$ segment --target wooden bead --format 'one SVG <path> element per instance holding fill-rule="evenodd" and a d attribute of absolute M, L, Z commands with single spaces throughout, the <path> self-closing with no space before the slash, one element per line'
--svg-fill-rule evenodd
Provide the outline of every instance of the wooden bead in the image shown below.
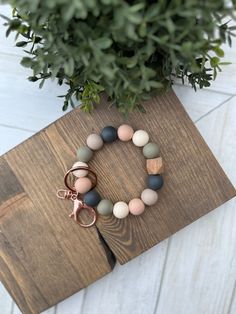
<path fill-rule="evenodd" d="M 128 205 L 124 202 L 122 201 L 118 201 L 120 202 L 115 203 L 113 207 L 113 215 L 117 218 L 121 219 L 126 217 L 129 213 L 129 209 Z"/>
<path fill-rule="evenodd" d="M 132 140 L 135 145 L 139 147 L 141 147 L 147 144 L 149 140 L 149 136 L 147 132 L 143 130 L 140 130 L 136 131 L 133 135 L 133 136 Z"/>
<path fill-rule="evenodd" d="M 110 143 L 116 140 L 118 136 L 117 137 L 117 132 L 116 128 L 115 128 L 111 126 L 107 126 L 102 129 L 101 136 L 104 142 L 109 143 Z"/>
<path fill-rule="evenodd" d="M 100 135 L 96 134 L 90 134 L 87 138 L 86 143 L 89 148 L 93 150 L 97 150 L 101 149 L 103 145 L 103 141 Z"/>
<path fill-rule="evenodd" d="M 81 161 L 86 163 L 87 162 L 91 159 L 93 154 L 92 150 L 88 147 L 87 146 L 83 146 L 83 147 L 78 148 L 77 153 L 77 159 L 78 157 L 79 161 Z"/>
<path fill-rule="evenodd" d="M 149 159 L 158 157 L 160 152 L 159 146 L 155 143 L 150 143 L 146 144 L 143 148 L 143 154 L 146 158 L 150 158 Z"/>
<path fill-rule="evenodd" d="M 101 199 L 100 195 L 97 191 L 93 189 L 93 190 L 90 191 L 85 194 L 83 200 L 85 204 L 91 207 L 93 207 L 97 206 Z"/>
<path fill-rule="evenodd" d="M 151 189 L 145 189 L 141 194 L 141 198 L 145 205 L 150 206 L 154 205 L 157 201 L 158 200 L 158 196 L 157 192 Z"/>
<path fill-rule="evenodd" d="M 148 178 L 148 187 L 153 190 L 157 190 L 161 188 L 163 186 L 164 182 L 162 175 L 149 175 Z"/>
<path fill-rule="evenodd" d="M 81 177 L 76 180 L 74 185 L 77 192 L 83 194 L 88 192 L 92 187 L 92 183 L 90 179 L 86 177 Z"/>
<path fill-rule="evenodd" d="M 110 200 L 104 199 L 102 199 L 97 206 L 97 210 L 99 214 L 106 216 L 111 214 L 113 211 L 113 204 Z"/>
<path fill-rule="evenodd" d="M 134 132 L 133 128 L 130 126 L 126 124 L 124 124 L 120 126 L 117 131 L 118 135 L 118 138 L 122 141 L 128 141 L 132 139 Z"/>
<path fill-rule="evenodd" d="M 151 159 L 147 159 L 146 162 L 146 166 L 148 174 L 160 174 L 164 173 L 164 165 L 162 157 L 158 157 L 158 158 Z"/>
<path fill-rule="evenodd" d="M 135 198 L 130 201 L 128 206 L 129 208 L 130 213 L 134 215 L 139 215 L 143 213 L 145 209 L 145 205 L 143 201 L 142 200 L 138 198 Z"/>

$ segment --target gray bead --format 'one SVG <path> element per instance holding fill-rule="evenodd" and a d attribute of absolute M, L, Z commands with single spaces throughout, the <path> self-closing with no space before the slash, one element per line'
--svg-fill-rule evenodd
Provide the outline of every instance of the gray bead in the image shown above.
<path fill-rule="evenodd" d="M 77 151 L 77 156 L 78 160 L 86 163 L 87 162 L 92 158 L 93 153 L 91 149 L 86 146 L 82 147 L 79 147 Z"/>
<path fill-rule="evenodd" d="M 112 214 L 113 210 L 113 204 L 110 200 L 104 199 L 102 199 L 99 203 L 97 207 L 97 210 L 99 214 L 106 216 Z"/>
<path fill-rule="evenodd" d="M 151 142 L 147 144 L 143 147 L 143 154 L 146 158 L 150 159 L 158 157 L 160 152 L 159 146 L 155 143 L 151 143 Z"/>

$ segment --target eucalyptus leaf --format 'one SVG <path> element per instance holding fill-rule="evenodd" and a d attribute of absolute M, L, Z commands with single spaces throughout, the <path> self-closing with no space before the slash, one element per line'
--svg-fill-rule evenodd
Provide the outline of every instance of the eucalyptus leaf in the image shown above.
<path fill-rule="evenodd" d="M 15 44 L 28 54 L 20 60 L 22 65 L 32 70 L 29 80 L 33 82 L 39 81 L 40 89 L 47 79 L 56 79 L 59 85 L 64 85 L 68 87 L 68 92 L 61 96 L 64 100 L 63 110 L 67 110 L 68 106 L 76 107 L 77 103 L 81 103 L 81 108 L 87 112 L 91 112 L 95 104 L 99 104 L 101 99 L 100 94 L 105 91 L 113 105 L 121 112 L 126 115 L 136 109 L 146 112 L 142 102 L 157 94 L 166 91 L 172 84 L 176 77 L 181 79 L 183 83 L 187 81 L 195 89 L 208 87 L 225 65 L 229 64 L 224 58 L 224 44 L 232 45 L 232 37 L 236 35 L 235 17 L 236 1 L 232 1 L 230 8 L 224 0 L 174 0 L 170 1 L 162 0 L 136 0 L 132 1 L 114 0 L 75 0 L 71 1 L 61 0 L 42 1 L 38 0 L 1 0 L 5 3 L 11 4 L 13 8 L 12 18 L 1 16 L 6 27 L 6 37 L 12 32 L 16 33 Z"/>

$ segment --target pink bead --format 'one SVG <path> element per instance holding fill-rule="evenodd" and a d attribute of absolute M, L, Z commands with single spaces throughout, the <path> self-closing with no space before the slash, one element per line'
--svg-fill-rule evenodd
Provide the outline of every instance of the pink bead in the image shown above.
<path fill-rule="evenodd" d="M 145 209 L 145 205 L 142 200 L 138 198 L 135 198 L 130 201 L 128 207 L 129 205 L 129 210 L 131 214 L 135 215 L 139 215 L 143 213 Z"/>
<path fill-rule="evenodd" d="M 77 192 L 83 194 L 88 192 L 92 187 L 92 183 L 90 179 L 86 177 L 81 177 L 79 178 L 75 181 L 75 182 L 74 186 Z"/>
<path fill-rule="evenodd" d="M 130 126 L 126 124 L 124 124 L 120 126 L 117 131 L 118 133 L 118 138 L 122 141 L 128 141 L 132 139 L 134 132 L 133 128 Z"/>

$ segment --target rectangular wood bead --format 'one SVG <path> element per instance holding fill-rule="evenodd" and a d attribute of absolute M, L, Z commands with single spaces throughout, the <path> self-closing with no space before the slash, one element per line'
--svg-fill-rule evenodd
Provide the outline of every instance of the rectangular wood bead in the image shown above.
<path fill-rule="evenodd" d="M 151 159 L 147 159 L 146 161 L 146 165 L 148 174 L 162 174 L 164 171 L 164 165 L 162 157 L 156 157 L 158 158 Z"/>

